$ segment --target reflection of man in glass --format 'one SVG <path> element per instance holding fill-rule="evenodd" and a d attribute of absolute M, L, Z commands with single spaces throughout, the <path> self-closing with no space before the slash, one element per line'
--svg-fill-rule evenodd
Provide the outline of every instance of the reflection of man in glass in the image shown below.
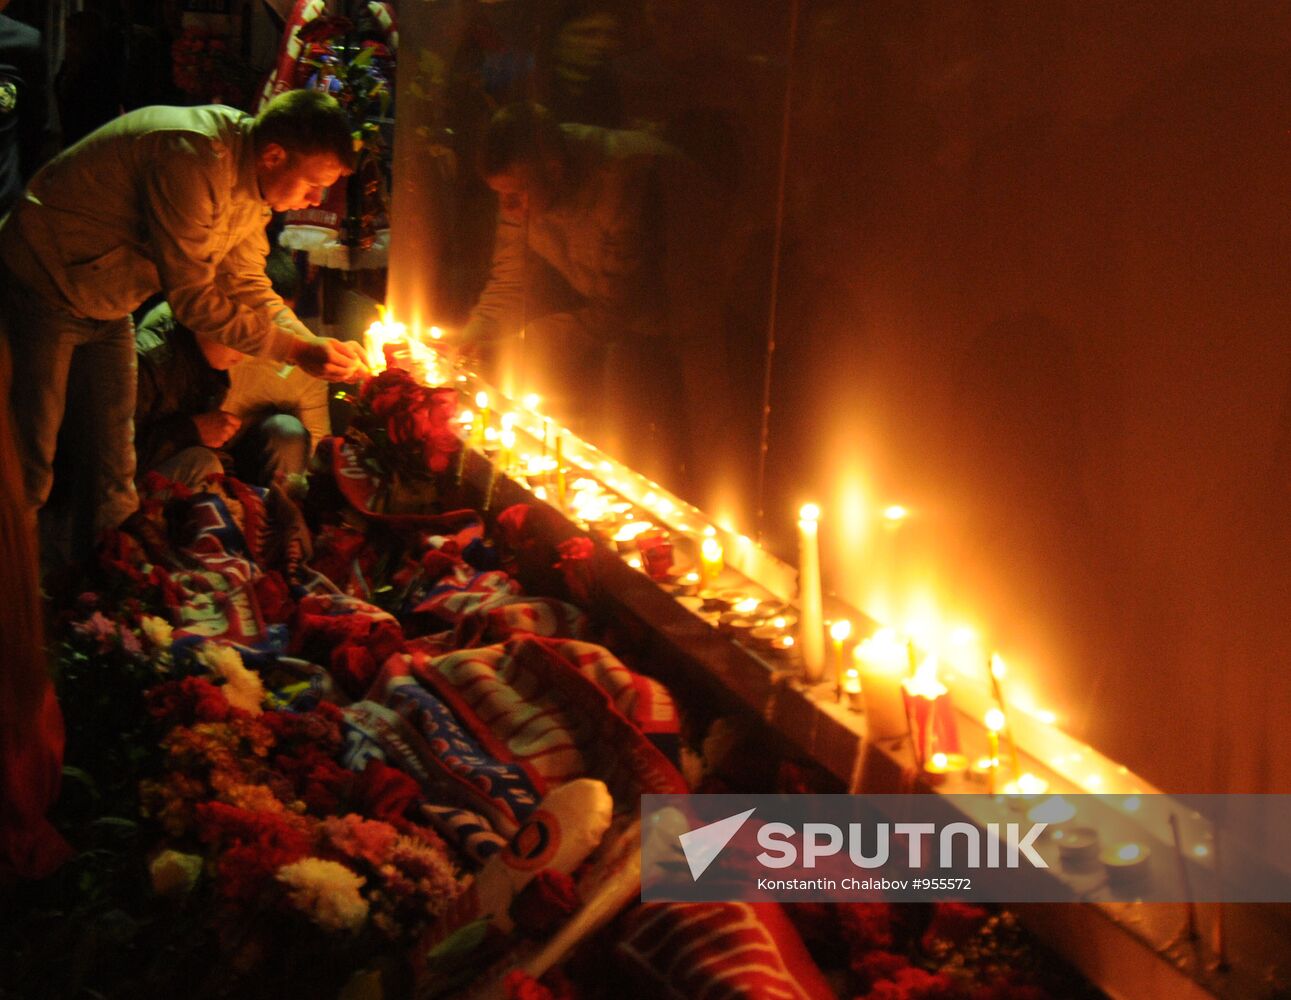
<path fill-rule="evenodd" d="M 480 159 L 480 170 L 499 199 L 499 220 L 490 277 L 460 337 L 467 344 L 499 339 L 526 328 L 525 363 L 527 378 L 601 443 L 649 464 L 667 446 L 661 436 L 676 413 L 664 252 L 673 197 L 686 176 L 685 161 L 670 147 L 649 135 L 571 124 L 557 125 L 545 108 L 532 104 L 514 104 L 497 113 L 489 125 Z M 627 441 L 622 430 L 630 425 L 635 439 Z M 653 438 L 653 447 L 643 447 L 642 435 Z"/>

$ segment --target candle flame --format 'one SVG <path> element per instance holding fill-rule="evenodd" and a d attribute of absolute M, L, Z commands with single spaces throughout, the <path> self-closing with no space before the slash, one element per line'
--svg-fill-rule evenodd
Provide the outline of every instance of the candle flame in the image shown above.
<path fill-rule="evenodd" d="M 474 398 L 476 407 L 482 411 L 488 409 L 490 404 L 490 399 L 487 392 L 482 390 L 477 392 Z"/>
<path fill-rule="evenodd" d="M 939 681 L 937 659 L 935 655 L 929 654 L 918 666 L 913 677 L 909 677 L 903 682 L 906 691 L 912 696 L 934 699 L 946 694 L 948 689 Z"/>
<path fill-rule="evenodd" d="M 429 329 L 430 336 L 434 340 L 439 340 L 443 338 L 444 332 L 440 327 L 432 325 Z"/>
<path fill-rule="evenodd" d="M 535 393 L 527 393 L 523 399 L 523 404 L 525 408 L 532 412 L 536 412 L 541 402 L 541 397 Z"/>
<path fill-rule="evenodd" d="M 1004 714 L 999 708 L 992 708 L 986 713 L 985 722 L 987 728 L 996 733 L 1001 732 L 1005 727 L 1006 722 Z"/>
<path fill-rule="evenodd" d="M 1016 779 L 1017 790 L 1022 794 L 1033 795 L 1043 794 L 1048 788 L 1048 782 L 1030 772 L 1025 772 Z"/>
<path fill-rule="evenodd" d="M 814 503 L 807 503 L 800 508 L 799 515 L 800 521 L 805 522 L 813 523 L 819 520 L 821 513 L 819 506 Z"/>
<path fill-rule="evenodd" d="M 883 627 L 865 639 L 856 647 L 853 655 L 858 664 L 865 664 L 873 671 L 895 676 L 904 674 L 906 669 L 906 647 L 894 629 L 889 627 Z"/>
<path fill-rule="evenodd" d="M 748 597 L 736 602 L 732 609 L 742 614 L 748 614 L 756 610 L 761 602 L 757 597 Z"/>
<path fill-rule="evenodd" d="M 723 553 L 721 543 L 714 537 L 706 537 L 703 542 L 701 548 L 702 555 L 704 559 L 710 562 L 716 562 L 722 559 Z"/>
<path fill-rule="evenodd" d="M 899 504 L 893 504 L 885 508 L 882 513 L 884 519 L 890 523 L 897 523 L 907 518 L 909 514 L 908 509 Z"/>
<path fill-rule="evenodd" d="M 852 632 L 852 625 L 850 621 L 845 619 L 841 619 L 832 623 L 829 630 L 831 638 L 836 642 L 841 643 L 845 642 L 850 636 Z"/>
<path fill-rule="evenodd" d="M 1128 843 L 1120 846 L 1116 849 L 1115 854 L 1118 859 L 1125 861 L 1130 861 L 1137 860 L 1142 854 L 1142 849 L 1140 845 L 1136 843 Z"/>
<path fill-rule="evenodd" d="M 615 534 L 612 539 L 617 542 L 622 541 L 631 541 L 635 539 L 640 535 L 651 529 L 653 526 L 649 521 L 634 521 L 624 524 Z"/>
<path fill-rule="evenodd" d="M 1002 680 L 1005 676 L 1007 671 L 1006 665 L 1002 657 L 997 653 L 992 654 L 990 667 L 992 675 L 998 680 Z"/>
<path fill-rule="evenodd" d="M 931 762 L 936 768 L 943 769 L 945 768 L 948 762 L 948 756 L 943 752 L 937 752 L 932 755 Z"/>

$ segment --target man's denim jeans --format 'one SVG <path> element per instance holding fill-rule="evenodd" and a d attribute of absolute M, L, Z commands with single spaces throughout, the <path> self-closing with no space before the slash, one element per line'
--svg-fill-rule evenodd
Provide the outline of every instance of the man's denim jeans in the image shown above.
<path fill-rule="evenodd" d="M 0 316 L 9 338 L 14 360 L 11 398 L 22 462 L 27 502 L 37 510 L 49 499 L 54 477 L 54 457 L 60 429 L 65 419 L 76 434 L 63 437 L 78 452 L 70 467 L 77 476 L 92 477 L 93 525 L 95 532 L 116 527 L 137 508 L 134 478 L 133 420 L 136 390 L 135 344 L 131 316 L 105 321 L 81 318 L 62 311 L 21 286 L 12 275 L 0 271 Z"/>

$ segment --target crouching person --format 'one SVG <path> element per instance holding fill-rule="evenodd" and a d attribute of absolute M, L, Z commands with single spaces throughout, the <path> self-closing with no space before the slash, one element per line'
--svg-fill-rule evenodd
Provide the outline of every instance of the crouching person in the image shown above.
<path fill-rule="evenodd" d="M 136 335 L 137 361 L 137 392 L 135 412 L 135 445 L 138 474 L 154 472 L 193 488 L 199 488 L 209 476 L 224 472 L 224 464 L 220 452 L 240 427 L 241 420 L 222 408 L 230 387 L 229 370 L 245 356 L 211 338 L 198 336 L 174 320 L 168 309 L 157 308 L 141 323 Z"/>

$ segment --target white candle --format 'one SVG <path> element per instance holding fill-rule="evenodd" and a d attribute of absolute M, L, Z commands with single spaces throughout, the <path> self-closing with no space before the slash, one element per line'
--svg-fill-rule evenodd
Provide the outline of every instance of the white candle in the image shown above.
<path fill-rule="evenodd" d="M 822 679 L 825 663 L 823 612 L 820 575 L 818 531 L 819 508 L 814 504 L 806 504 L 801 508 L 798 523 L 800 547 L 799 582 L 800 623 L 799 644 L 804 666 L 805 679 L 809 683 L 816 683 Z"/>
<path fill-rule="evenodd" d="M 884 628 L 864 640 L 855 648 L 853 656 L 861 677 L 864 694 L 867 734 L 870 741 L 903 737 L 909 731 L 902 690 L 902 682 L 906 674 L 906 648 L 892 629 Z"/>

